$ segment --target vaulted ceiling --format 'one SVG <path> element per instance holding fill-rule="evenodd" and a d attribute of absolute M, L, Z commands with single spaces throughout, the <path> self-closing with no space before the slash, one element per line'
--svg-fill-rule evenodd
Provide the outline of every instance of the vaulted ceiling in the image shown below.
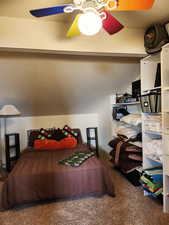
<path fill-rule="evenodd" d="M 121 21 L 124 25 L 128 27 L 132 27 L 145 28 L 151 24 L 156 22 L 169 20 L 169 0 L 155 0 L 154 7 L 150 10 L 146 11 L 124 12 L 113 12 L 113 15 Z M 49 0 L 11 0 L 1 0 L 0 3 L 0 16 L 11 17 L 17 17 L 33 19 L 37 19 L 32 17 L 29 13 L 29 10 L 32 9 L 48 7 L 73 2 L 70 0 L 59 0 L 55 1 Z M 41 20 L 60 21 L 69 21 L 73 20 L 74 15 L 72 14 L 65 14 L 67 15 L 62 15 L 52 16 L 44 18 L 39 19 Z"/>

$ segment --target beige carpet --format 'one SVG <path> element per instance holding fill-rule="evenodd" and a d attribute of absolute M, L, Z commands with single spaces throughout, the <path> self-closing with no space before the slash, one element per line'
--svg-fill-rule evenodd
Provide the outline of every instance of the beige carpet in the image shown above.
<path fill-rule="evenodd" d="M 151 199 L 147 197 L 143 197 L 143 193 L 141 189 L 132 185 L 122 176 L 116 171 L 112 170 L 112 177 L 114 181 L 116 189 L 116 197 L 112 198 L 108 196 L 104 196 L 101 198 L 87 197 L 79 199 L 73 200 L 61 201 L 50 203 L 29 206 L 25 206 L 17 209 L 3 212 L 0 212 L 0 225 L 169 225 L 169 214 L 162 214 L 162 205 Z"/>

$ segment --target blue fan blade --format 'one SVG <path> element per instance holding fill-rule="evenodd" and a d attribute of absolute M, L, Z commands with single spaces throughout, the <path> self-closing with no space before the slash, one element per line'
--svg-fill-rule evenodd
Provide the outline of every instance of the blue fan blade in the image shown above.
<path fill-rule="evenodd" d="M 52 7 L 48 8 L 44 8 L 35 10 L 31 10 L 30 12 L 33 16 L 38 17 L 50 16 L 51 15 L 64 13 L 64 8 L 68 6 L 72 6 L 70 5 L 64 5 L 60 6 Z"/>

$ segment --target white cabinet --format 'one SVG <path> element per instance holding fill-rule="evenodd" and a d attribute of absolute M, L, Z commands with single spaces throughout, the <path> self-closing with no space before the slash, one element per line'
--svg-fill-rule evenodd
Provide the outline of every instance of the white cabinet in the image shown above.
<path fill-rule="evenodd" d="M 161 165 L 163 168 L 163 212 L 169 212 L 169 44 L 163 47 L 162 52 L 158 54 L 149 56 L 141 60 L 141 83 L 142 95 L 148 90 L 154 89 L 155 80 L 156 76 L 156 72 L 158 63 L 161 63 L 161 90 L 162 108 L 162 112 L 158 114 L 152 114 L 142 113 L 142 120 L 143 142 L 143 169 L 159 166 Z M 149 144 L 151 140 L 151 137 L 153 141 L 153 139 L 158 138 L 162 138 L 161 152 L 162 156 L 161 161 L 157 159 L 154 155 L 150 154 Z M 155 117 L 160 115 L 160 120 L 158 123 L 157 117 Z M 154 119 L 154 123 L 151 127 L 151 122 L 152 124 Z"/>

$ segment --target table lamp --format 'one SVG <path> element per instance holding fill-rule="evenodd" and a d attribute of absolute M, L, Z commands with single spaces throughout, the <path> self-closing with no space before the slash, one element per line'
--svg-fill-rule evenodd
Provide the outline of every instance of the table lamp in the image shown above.
<path fill-rule="evenodd" d="M 4 139 L 6 132 L 7 134 L 7 127 L 6 120 L 8 117 L 12 117 L 19 116 L 21 114 L 17 108 L 13 105 L 4 105 L 0 111 L 0 118 L 4 118 L 3 125 L 1 124 L 3 126 L 0 133 L 1 138 L 0 143 L 1 141 L 0 145 L 1 149 L 1 157 L 0 157 L 2 161 L 2 164 L 6 163 L 5 162 L 5 153 L 4 155 L 5 151 L 5 137 Z"/>
<path fill-rule="evenodd" d="M 19 116 L 21 114 L 17 108 L 13 105 L 4 105 L 0 111 L 0 117 L 4 118 L 4 123 L 5 133 L 6 135 L 6 118 L 10 117 Z"/>

